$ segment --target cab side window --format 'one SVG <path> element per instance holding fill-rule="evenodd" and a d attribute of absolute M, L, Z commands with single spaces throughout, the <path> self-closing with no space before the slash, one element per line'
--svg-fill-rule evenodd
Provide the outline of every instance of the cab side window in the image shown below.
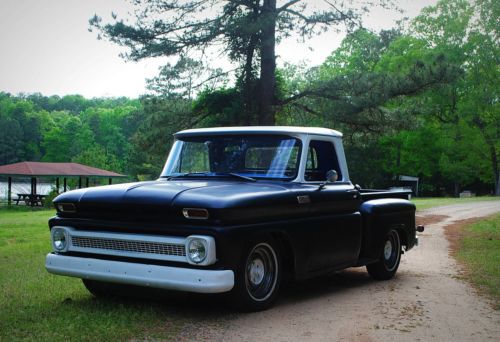
<path fill-rule="evenodd" d="M 338 179 L 342 179 L 342 177 L 337 157 L 333 143 L 327 141 L 311 140 L 309 145 L 307 163 L 306 161 L 305 180 L 308 181 L 326 181 L 326 173 L 330 170 L 335 170 L 339 175 Z"/>

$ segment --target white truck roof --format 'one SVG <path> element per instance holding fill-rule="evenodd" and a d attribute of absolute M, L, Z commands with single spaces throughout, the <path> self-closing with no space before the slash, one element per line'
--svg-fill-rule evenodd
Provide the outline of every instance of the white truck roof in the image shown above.
<path fill-rule="evenodd" d="M 181 131 L 174 134 L 175 137 L 190 136 L 208 134 L 206 135 L 225 134 L 257 134 L 261 133 L 268 134 L 306 134 L 321 135 L 333 137 L 342 137 L 342 133 L 328 128 L 312 127 L 281 126 L 280 126 L 242 126 L 238 127 L 226 127 L 204 128 L 190 129 Z"/>

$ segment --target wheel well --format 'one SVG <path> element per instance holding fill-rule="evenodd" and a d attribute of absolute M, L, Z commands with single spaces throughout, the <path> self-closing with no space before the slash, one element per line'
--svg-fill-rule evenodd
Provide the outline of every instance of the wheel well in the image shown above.
<path fill-rule="evenodd" d="M 282 267 L 283 265 L 285 279 L 288 280 L 295 279 L 295 255 L 291 244 L 287 236 L 282 233 L 276 232 L 271 234 L 273 238 L 279 246 L 282 258 Z"/>
<path fill-rule="evenodd" d="M 401 226 L 396 229 L 398 233 L 400 238 L 401 246 L 408 246 L 408 237 L 407 232 L 404 226 L 401 227 Z"/>

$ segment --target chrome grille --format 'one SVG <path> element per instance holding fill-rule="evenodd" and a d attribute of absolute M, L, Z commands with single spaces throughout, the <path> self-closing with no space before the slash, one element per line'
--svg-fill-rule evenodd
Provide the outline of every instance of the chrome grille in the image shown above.
<path fill-rule="evenodd" d="M 115 239 L 97 238 L 91 237 L 71 236 L 71 241 L 73 246 L 81 248 L 98 249 L 104 250 L 130 252 L 134 253 L 178 256 L 185 257 L 185 246 L 180 244 L 163 243 L 139 241 L 135 241 Z"/>

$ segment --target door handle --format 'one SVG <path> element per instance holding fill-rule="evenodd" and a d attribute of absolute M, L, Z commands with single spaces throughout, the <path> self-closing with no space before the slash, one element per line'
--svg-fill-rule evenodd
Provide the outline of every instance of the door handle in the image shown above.
<path fill-rule="evenodd" d="M 345 191 L 347 192 L 345 193 L 349 193 L 347 194 L 352 195 L 352 198 L 355 199 L 357 198 L 359 193 L 357 189 L 350 189 Z"/>

